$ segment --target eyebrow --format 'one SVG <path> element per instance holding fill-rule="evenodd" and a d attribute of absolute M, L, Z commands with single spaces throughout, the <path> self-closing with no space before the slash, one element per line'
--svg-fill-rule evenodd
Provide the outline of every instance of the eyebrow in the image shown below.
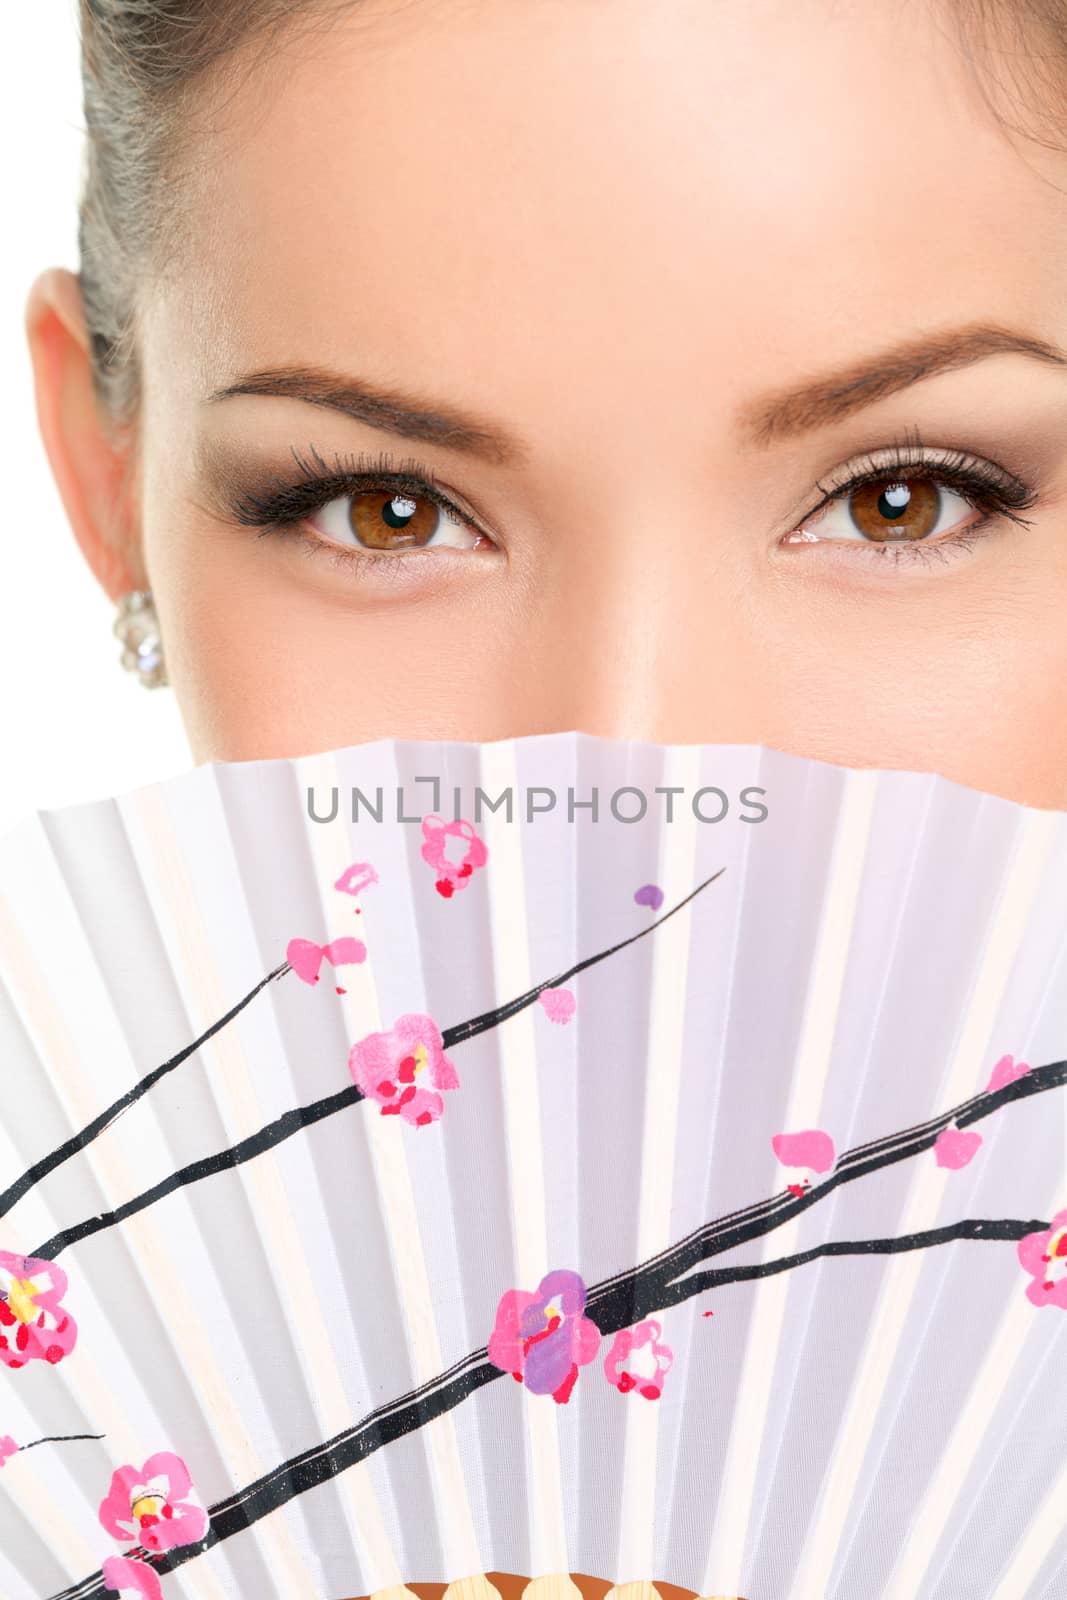
<path fill-rule="evenodd" d="M 972 325 L 913 339 L 826 375 L 791 386 L 746 406 L 741 416 L 742 428 L 757 444 L 766 445 L 840 420 L 863 408 L 934 375 L 966 367 L 984 359 L 1003 354 L 1020 354 L 1048 363 L 1067 366 L 1067 356 L 1051 344 L 1033 337 L 994 326 Z"/>
<path fill-rule="evenodd" d="M 341 413 L 354 420 L 390 433 L 484 459 L 498 465 L 516 465 L 529 453 L 524 443 L 485 418 L 442 402 L 430 400 L 355 377 L 342 375 L 320 368 L 282 367 L 252 373 L 208 395 L 208 404 L 242 395 L 294 399 Z"/>
<path fill-rule="evenodd" d="M 908 341 L 831 373 L 788 387 L 747 405 L 741 413 L 741 427 L 758 445 L 767 445 L 825 426 L 925 379 L 1001 354 L 1021 354 L 1053 365 L 1067 365 L 1067 355 L 1046 341 L 994 326 L 974 325 Z M 489 420 L 441 401 L 430 401 L 400 390 L 320 368 L 289 366 L 253 372 L 207 396 L 210 404 L 236 396 L 261 396 L 294 399 L 335 411 L 381 431 L 464 453 L 498 465 L 515 466 L 527 458 L 528 446 Z"/>

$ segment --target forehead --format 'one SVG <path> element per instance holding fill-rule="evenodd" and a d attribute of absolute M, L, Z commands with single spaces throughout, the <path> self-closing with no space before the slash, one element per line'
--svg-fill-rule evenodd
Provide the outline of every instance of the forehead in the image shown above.
<path fill-rule="evenodd" d="M 1061 302 L 1067 201 L 1033 155 L 1014 146 L 978 94 L 949 18 L 936 4 L 826 0 L 360 0 L 318 30 L 283 36 L 227 93 L 202 147 L 184 246 L 150 323 L 161 341 L 182 347 L 189 382 L 207 388 L 244 370 L 301 361 L 387 380 L 419 379 L 491 407 L 569 426 L 594 390 L 610 409 L 672 394 L 671 428 L 679 426 L 680 392 L 707 413 L 740 404 L 747 393 L 939 326 L 991 319 L 1047 335 Z"/>

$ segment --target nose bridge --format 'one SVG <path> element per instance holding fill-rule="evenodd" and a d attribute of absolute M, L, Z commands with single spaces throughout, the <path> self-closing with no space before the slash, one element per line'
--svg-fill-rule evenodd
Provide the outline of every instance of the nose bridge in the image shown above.
<path fill-rule="evenodd" d="M 750 721 L 744 705 L 744 684 L 752 678 L 754 630 L 749 619 L 756 601 L 744 543 L 716 528 L 710 506 L 677 491 L 661 494 L 655 504 L 613 506 L 556 548 L 546 592 L 555 689 L 562 702 L 558 713 L 570 724 L 607 737 L 728 740 Z"/>

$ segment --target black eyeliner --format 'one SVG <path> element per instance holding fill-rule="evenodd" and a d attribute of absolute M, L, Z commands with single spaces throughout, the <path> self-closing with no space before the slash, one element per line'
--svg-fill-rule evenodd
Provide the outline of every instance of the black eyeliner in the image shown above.
<path fill-rule="evenodd" d="M 294 526 L 335 499 L 373 492 L 405 494 L 434 503 L 445 515 L 468 526 L 476 526 L 470 514 L 457 504 L 440 486 L 432 471 L 411 458 L 396 462 L 389 454 L 340 456 L 328 464 L 312 446 L 306 456 L 294 447 L 291 452 L 295 466 L 295 476 L 273 475 L 259 487 L 240 489 L 230 501 L 230 513 L 240 525 L 259 528 L 263 534 Z"/>
<path fill-rule="evenodd" d="M 910 444 L 897 442 L 885 449 L 873 451 L 859 458 L 859 466 L 836 484 L 819 482 L 815 485 L 824 498 L 804 517 L 804 523 L 810 521 L 829 504 L 845 499 L 860 488 L 898 476 L 937 482 L 954 490 L 988 515 L 1002 515 L 1019 526 L 1029 527 L 1031 522 L 1021 514 L 1036 504 L 1039 493 L 1014 474 L 990 461 L 961 450 L 931 451 L 916 438 Z"/>

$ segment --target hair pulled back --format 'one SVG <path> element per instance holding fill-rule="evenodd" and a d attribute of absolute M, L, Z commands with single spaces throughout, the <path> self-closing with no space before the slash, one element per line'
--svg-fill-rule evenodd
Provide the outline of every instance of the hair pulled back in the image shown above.
<path fill-rule="evenodd" d="M 307 0 L 80 0 L 83 86 L 87 149 L 79 223 L 80 278 L 98 394 L 110 415 L 125 419 L 137 408 L 138 388 L 134 335 L 138 281 L 160 235 L 177 154 L 190 121 L 191 98 L 204 75 L 241 46 L 309 8 Z"/>

